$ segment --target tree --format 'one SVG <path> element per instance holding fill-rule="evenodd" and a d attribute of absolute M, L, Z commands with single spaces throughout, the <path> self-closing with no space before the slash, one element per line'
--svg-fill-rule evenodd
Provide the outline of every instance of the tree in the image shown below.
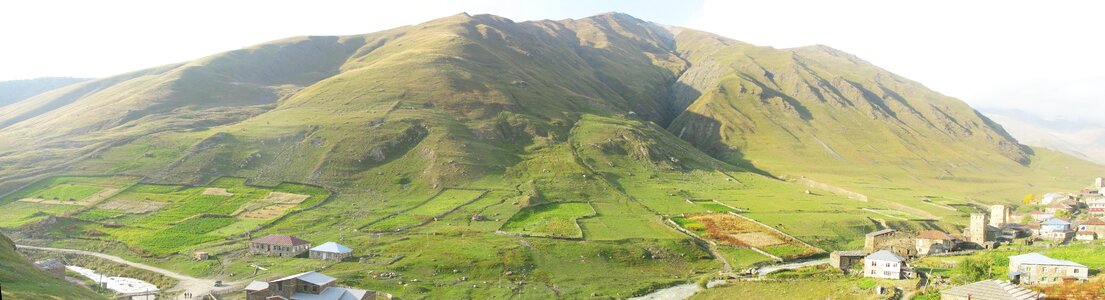
<path fill-rule="evenodd" d="M 1029 205 L 1033 202 L 1034 202 L 1035 196 L 1034 194 L 1028 194 L 1024 197 L 1023 202 L 1024 204 Z"/>
<path fill-rule="evenodd" d="M 991 257 L 987 256 L 983 256 L 978 258 L 968 258 L 959 263 L 956 269 L 961 276 L 963 282 L 966 283 L 979 281 L 985 279 L 989 279 L 993 277 L 992 269 L 995 263 Z"/>

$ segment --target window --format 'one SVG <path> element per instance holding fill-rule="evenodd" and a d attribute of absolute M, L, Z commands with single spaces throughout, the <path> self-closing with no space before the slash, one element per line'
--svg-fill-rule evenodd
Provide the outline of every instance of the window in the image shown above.
<path fill-rule="evenodd" d="M 888 271 L 884 271 L 884 275 L 886 276 L 890 276 L 891 274 L 892 273 Z"/>
<path fill-rule="evenodd" d="M 877 262 L 873 261 L 871 262 L 871 266 L 877 266 Z"/>
<path fill-rule="evenodd" d="M 876 270 L 871 270 L 871 274 L 873 275 L 876 274 Z"/>
<path fill-rule="evenodd" d="M 1073 273 L 1076 274 L 1080 273 L 1079 272 L 1079 269 L 1073 269 Z"/>

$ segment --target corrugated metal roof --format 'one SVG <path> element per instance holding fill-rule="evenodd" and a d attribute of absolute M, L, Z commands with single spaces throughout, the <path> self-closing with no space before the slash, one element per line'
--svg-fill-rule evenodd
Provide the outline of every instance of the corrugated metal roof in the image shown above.
<path fill-rule="evenodd" d="M 880 250 L 873 253 L 863 259 L 868 260 L 890 261 L 901 262 L 905 260 L 896 254 L 890 251 L 886 250 Z"/>
<path fill-rule="evenodd" d="M 1072 266 L 1085 267 L 1085 266 L 1071 261 L 1054 259 L 1038 253 L 1030 253 L 1026 254 L 1009 257 L 1010 262 L 1016 262 L 1022 264 L 1045 265 Z"/>
<path fill-rule="evenodd" d="M 267 244 L 273 245 L 286 246 L 290 247 L 293 246 L 308 244 L 310 243 L 297 237 L 287 235 L 279 234 L 273 234 L 257 239 L 252 242 L 256 243 Z"/>
<path fill-rule="evenodd" d="M 941 295 L 946 295 L 964 297 L 977 300 L 1032 300 L 1039 299 L 1037 292 L 1006 282 L 993 279 L 989 279 L 941 291 Z"/>
<path fill-rule="evenodd" d="M 349 253 L 354 250 L 343 245 L 338 244 L 334 242 L 328 242 L 323 244 L 316 247 L 310 249 L 310 251 L 326 252 L 331 253 Z"/>
<path fill-rule="evenodd" d="M 1044 221 L 1039 224 L 1043 225 L 1069 225 L 1072 223 L 1056 218 L 1051 218 L 1051 219 Z"/>

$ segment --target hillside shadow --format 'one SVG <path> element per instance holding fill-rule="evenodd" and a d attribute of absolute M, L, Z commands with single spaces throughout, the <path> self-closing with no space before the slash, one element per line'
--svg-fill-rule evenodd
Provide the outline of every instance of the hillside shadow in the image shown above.
<path fill-rule="evenodd" d="M 723 143 L 721 135 L 721 122 L 711 117 L 694 112 L 688 111 L 684 111 L 679 118 L 682 118 L 682 127 L 667 129 L 681 139 L 693 145 L 701 151 L 707 154 L 713 158 L 748 171 L 772 178 L 780 179 L 766 171 L 760 169 L 753 165 L 751 161 L 747 160 L 739 149 L 734 148 Z"/>

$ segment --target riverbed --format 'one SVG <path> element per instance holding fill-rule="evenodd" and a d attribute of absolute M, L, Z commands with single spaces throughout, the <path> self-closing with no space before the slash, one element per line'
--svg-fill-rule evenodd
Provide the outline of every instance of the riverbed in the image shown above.
<path fill-rule="evenodd" d="M 132 293 L 137 293 L 151 291 L 157 291 L 159 287 L 144 281 L 132 278 L 108 276 L 103 276 L 94 270 L 78 266 L 65 266 L 69 270 L 78 273 L 90 279 L 97 283 L 102 284 L 106 283 L 106 288 L 121 294 Z M 134 299 L 153 300 L 152 295 L 147 297 L 137 297 Z"/>

